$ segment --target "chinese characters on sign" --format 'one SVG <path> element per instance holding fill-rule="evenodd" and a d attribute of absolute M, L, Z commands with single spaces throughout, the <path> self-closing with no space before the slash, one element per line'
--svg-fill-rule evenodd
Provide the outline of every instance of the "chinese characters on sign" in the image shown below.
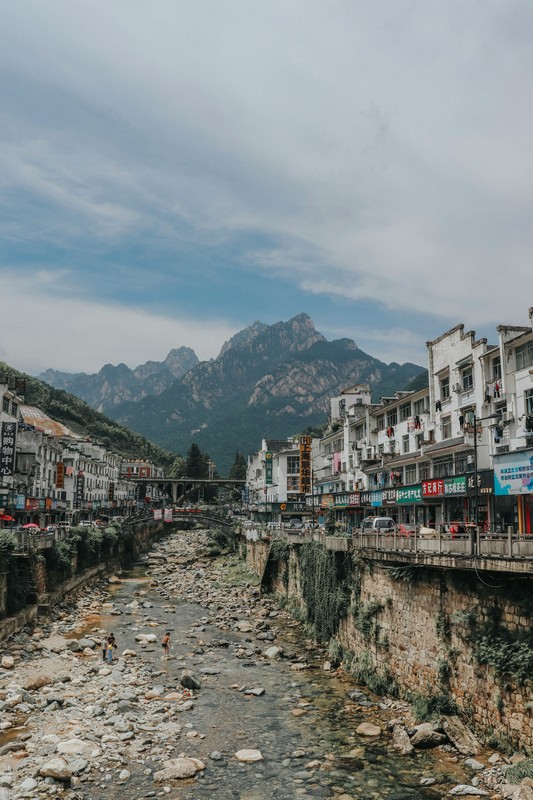
<path fill-rule="evenodd" d="M 79 472 L 76 479 L 73 502 L 73 508 L 80 509 L 82 505 L 84 499 L 85 477 L 83 473 Z"/>
<path fill-rule="evenodd" d="M 300 493 L 305 494 L 310 493 L 311 489 L 311 437 L 307 436 L 302 436 L 299 438 L 300 452 Z"/>
<path fill-rule="evenodd" d="M 5 476 L 11 476 L 14 474 L 15 460 L 15 450 L 17 427 L 17 423 L 11 422 L 3 422 L 0 443 L 0 475 Z"/>
<path fill-rule="evenodd" d="M 60 489 L 64 489 L 64 482 L 65 468 L 63 463 L 59 462 L 56 466 L 56 480 L 55 484 L 56 488 Z"/>
<path fill-rule="evenodd" d="M 272 484 L 273 475 L 273 471 L 272 452 L 265 452 L 265 482 L 268 486 Z"/>

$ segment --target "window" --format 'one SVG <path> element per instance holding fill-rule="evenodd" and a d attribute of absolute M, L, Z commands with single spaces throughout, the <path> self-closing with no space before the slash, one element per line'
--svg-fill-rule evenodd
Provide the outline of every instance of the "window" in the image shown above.
<path fill-rule="evenodd" d="M 446 439 L 451 438 L 452 434 L 452 427 L 451 416 L 445 416 L 447 417 L 442 417 L 441 422 L 441 429 L 442 439 Z"/>
<path fill-rule="evenodd" d="M 406 466 L 405 471 L 405 484 L 412 484 L 416 482 L 416 464 Z"/>
<path fill-rule="evenodd" d="M 409 443 L 409 435 L 408 434 L 402 436 L 402 453 L 409 453 L 410 448 Z"/>
<path fill-rule="evenodd" d="M 406 403 L 408 404 L 401 405 L 399 410 L 400 414 L 400 421 L 404 421 L 408 419 L 411 415 L 411 403 Z"/>
<path fill-rule="evenodd" d="M 519 370 L 533 366 L 533 340 L 532 340 L 516 348 L 515 352 L 516 356 L 516 369 Z"/>
<path fill-rule="evenodd" d="M 419 465 L 419 481 L 428 480 L 430 477 L 430 462 L 424 462 Z"/>
<path fill-rule="evenodd" d="M 287 474 L 299 474 L 300 464 L 300 460 L 299 456 L 287 456 Z"/>
<path fill-rule="evenodd" d="M 524 392 L 524 404 L 525 412 L 528 416 L 533 415 L 533 389 L 529 389 Z"/>
<path fill-rule="evenodd" d="M 5 397 L 3 399 L 3 412 L 7 414 L 9 414 L 9 407 L 10 409 L 9 399 Z"/>
<path fill-rule="evenodd" d="M 356 441 L 358 441 L 362 439 L 365 435 L 365 427 L 364 425 L 360 425 L 356 427 L 355 432 L 355 437 Z"/>
<path fill-rule="evenodd" d="M 397 423 L 397 409 L 394 409 L 394 410 L 388 413 L 387 416 L 387 424 L 390 428 L 390 426 L 395 426 Z"/>
<path fill-rule="evenodd" d="M 493 359 L 492 364 L 492 379 L 496 381 L 501 379 L 502 374 L 501 367 L 501 359 L 499 355 Z"/>
<path fill-rule="evenodd" d="M 287 476 L 287 492 L 299 492 L 300 487 L 299 476 L 295 475 Z"/>
<path fill-rule="evenodd" d="M 450 398 L 450 381 L 449 374 L 439 379 L 441 380 L 439 381 L 440 385 L 440 399 L 443 400 Z"/>
<path fill-rule="evenodd" d="M 384 416 L 382 415 L 376 418 L 376 426 L 378 430 L 383 430 L 384 426 Z"/>
<path fill-rule="evenodd" d="M 461 370 L 461 383 L 463 392 L 467 392 L 473 389 L 473 368 L 471 364 Z"/>
<path fill-rule="evenodd" d="M 415 416 L 419 416 L 425 413 L 426 406 L 426 402 L 425 399 L 422 399 L 415 401 L 414 404 L 413 412 Z"/>
<path fill-rule="evenodd" d="M 433 465 L 433 478 L 439 478 L 446 477 L 454 474 L 453 455 L 443 457 L 434 460 Z"/>

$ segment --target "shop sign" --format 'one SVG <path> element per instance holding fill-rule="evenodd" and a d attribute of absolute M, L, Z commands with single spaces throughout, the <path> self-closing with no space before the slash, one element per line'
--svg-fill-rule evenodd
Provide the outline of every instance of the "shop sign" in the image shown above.
<path fill-rule="evenodd" d="M 420 502 L 422 498 L 422 486 L 418 485 L 403 487 L 396 489 L 396 500 L 397 504 L 414 503 Z"/>
<path fill-rule="evenodd" d="M 75 484 L 73 508 L 78 509 L 82 507 L 83 502 L 84 498 L 85 478 L 84 474 L 80 471 L 77 475 Z"/>
<path fill-rule="evenodd" d="M 300 492 L 303 494 L 308 494 L 311 490 L 311 436 L 301 436 L 299 439 L 300 461 Z"/>
<path fill-rule="evenodd" d="M 288 501 L 281 503 L 271 503 L 270 506 L 272 511 L 287 513 L 299 513 L 306 512 L 310 511 L 310 508 L 306 502 L 294 502 Z"/>
<path fill-rule="evenodd" d="M 494 491 L 496 495 L 503 496 L 510 495 L 529 494 L 533 493 L 533 451 L 531 450 L 521 452 L 509 453 L 494 459 Z"/>
<path fill-rule="evenodd" d="M 382 505 L 382 497 L 383 493 L 380 489 L 379 491 L 375 491 L 371 492 L 371 505 L 374 507 L 381 507 Z"/>
<path fill-rule="evenodd" d="M 348 496 L 348 503 L 346 503 L 350 506 L 360 506 L 361 502 L 361 497 L 359 492 L 354 492 L 356 493 L 350 493 Z"/>
<path fill-rule="evenodd" d="M 265 483 L 268 485 L 272 485 L 273 474 L 272 457 L 272 453 L 268 451 L 265 454 Z"/>
<path fill-rule="evenodd" d="M 320 498 L 321 502 L 320 503 L 321 508 L 328 508 L 334 505 L 335 501 L 334 500 L 334 496 L 329 494 L 323 494 Z"/>
<path fill-rule="evenodd" d="M 23 510 L 25 507 L 26 498 L 25 495 L 21 494 L 17 494 L 16 496 L 15 494 L 15 509 L 19 510 Z"/>
<path fill-rule="evenodd" d="M 9 422 L 3 422 L 1 427 L 0 444 L 0 475 L 5 476 L 11 476 L 14 474 L 15 462 L 15 451 L 17 428 L 17 423 Z"/>
<path fill-rule="evenodd" d="M 38 510 L 39 505 L 39 501 L 35 498 L 26 498 L 25 501 L 25 507 L 24 505 L 25 510 L 31 511 Z"/>
<path fill-rule="evenodd" d="M 444 492 L 445 496 L 462 495 L 466 494 L 466 476 L 459 476 L 457 477 L 449 478 L 445 479 L 445 487 Z"/>
<path fill-rule="evenodd" d="M 392 488 L 382 490 L 382 503 L 385 507 L 385 505 L 396 505 L 396 489 Z"/>
<path fill-rule="evenodd" d="M 477 494 L 493 494 L 494 484 L 494 474 L 493 470 L 484 470 L 478 472 L 477 479 L 477 488 L 478 486 Z M 474 474 L 472 472 L 466 476 L 466 486 L 467 494 L 472 495 L 476 494 L 474 490 L 475 485 Z"/>
<path fill-rule="evenodd" d="M 60 462 L 56 464 L 56 480 L 55 484 L 56 488 L 60 489 L 64 489 L 64 484 L 65 468 L 64 463 Z"/>
<path fill-rule="evenodd" d="M 372 492 L 368 491 L 364 491 L 360 493 L 360 497 L 361 505 L 369 505 L 371 504 L 372 496 Z"/>
<path fill-rule="evenodd" d="M 53 503 L 52 498 L 46 498 L 45 501 L 45 508 L 48 510 L 52 509 L 53 505 Z"/>
<path fill-rule="evenodd" d="M 163 514 L 163 510 L 161 509 L 154 509 L 153 512 L 153 516 L 154 520 L 162 520 Z"/>
<path fill-rule="evenodd" d="M 427 497 L 440 496 L 444 496 L 444 479 L 433 479 L 433 480 L 422 481 L 422 495 L 425 499 Z"/>

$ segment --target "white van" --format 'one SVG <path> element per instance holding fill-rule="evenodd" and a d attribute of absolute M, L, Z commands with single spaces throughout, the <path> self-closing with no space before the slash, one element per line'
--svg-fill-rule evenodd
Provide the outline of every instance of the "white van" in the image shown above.
<path fill-rule="evenodd" d="M 363 533 L 376 532 L 386 533 L 394 532 L 396 528 L 396 524 L 393 518 L 387 517 L 371 517 L 364 519 L 359 527 L 359 531 Z"/>

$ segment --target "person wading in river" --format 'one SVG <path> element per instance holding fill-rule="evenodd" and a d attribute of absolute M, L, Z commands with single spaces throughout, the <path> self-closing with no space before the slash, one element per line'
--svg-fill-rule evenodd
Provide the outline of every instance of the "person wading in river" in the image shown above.
<path fill-rule="evenodd" d="M 170 651 L 170 631 L 167 631 L 163 637 L 162 642 L 163 654 L 162 658 L 168 658 Z"/>

